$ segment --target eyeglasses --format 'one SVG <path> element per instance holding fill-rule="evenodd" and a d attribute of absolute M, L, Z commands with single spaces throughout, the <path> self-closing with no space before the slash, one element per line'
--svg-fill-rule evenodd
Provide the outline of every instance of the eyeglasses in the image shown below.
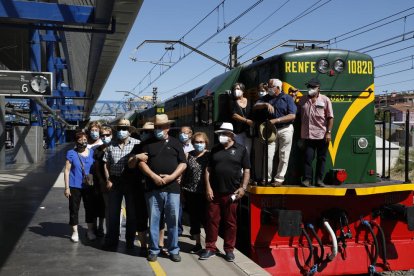
<path fill-rule="evenodd" d="M 205 141 L 194 141 L 194 144 L 201 144 L 205 143 Z"/>
<path fill-rule="evenodd" d="M 129 127 L 118 127 L 118 130 L 129 130 Z"/>
<path fill-rule="evenodd" d="M 104 137 L 109 137 L 112 135 L 110 134 L 102 134 L 99 136 Z"/>

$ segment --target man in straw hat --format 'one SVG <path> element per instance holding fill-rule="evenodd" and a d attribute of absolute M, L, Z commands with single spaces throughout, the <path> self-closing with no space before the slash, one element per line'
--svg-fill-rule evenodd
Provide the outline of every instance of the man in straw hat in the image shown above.
<path fill-rule="evenodd" d="M 291 96 L 287 95 L 282 89 L 282 82 L 278 79 L 270 79 L 268 82 L 268 94 L 263 97 L 255 104 L 254 109 L 264 109 L 268 111 L 268 115 L 267 119 L 273 124 L 274 124 L 277 130 L 277 138 L 275 142 L 268 144 L 268 155 L 267 180 L 270 181 L 273 187 L 281 186 L 283 184 L 288 165 L 291 148 L 294 129 L 292 124 L 296 116 L 297 109 Z M 277 169 L 274 169 L 273 164 L 276 153 L 278 156 L 278 162 Z"/>
<path fill-rule="evenodd" d="M 130 123 L 128 119 L 122 118 L 114 128 L 117 132 L 116 137 L 108 147 L 103 157 L 106 182 L 106 186 L 109 191 L 108 196 L 108 226 L 107 234 L 105 238 L 104 249 L 111 251 L 115 251 L 119 240 L 120 230 L 119 226 L 120 222 L 119 218 L 120 214 L 123 197 L 125 197 L 127 218 L 125 236 L 127 249 L 132 249 L 134 246 L 136 227 L 136 221 L 134 195 L 132 191 L 134 185 L 127 173 L 125 169 L 128 161 L 129 155 L 134 146 L 140 143 L 140 141 L 129 136 L 135 128 Z"/>
<path fill-rule="evenodd" d="M 214 146 L 211 152 L 210 159 L 205 172 L 206 192 L 208 203 L 205 229 L 206 233 L 206 249 L 200 257 L 200 260 L 206 260 L 215 255 L 217 251 L 216 242 L 217 240 L 221 214 L 223 214 L 224 228 L 224 243 L 225 259 L 230 262 L 234 261 L 235 257 L 233 253 L 236 241 L 237 225 L 237 207 L 239 199 L 244 196 L 250 177 L 250 166 L 249 157 L 246 147 L 235 142 L 235 135 L 233 131 L 233 124 L 224 122 L 216 132 L 219 136 L 219 145 Z"/>
<path fill-rule="evenodd" d="M 324 187 L 323 179 L 326 156 L 330 140 L 331 140 L 331 133 L 333 125 L 333 113 L 332 104 L 330 100 L 327 96 L 320 94 L 320 81 L 314 78 L 307 82 L 306 85 L 308 89 L 308 95 L 301 98 L 299 102 L 299 108 L 298 112 L 301 118 L 301 138 L 304 139 L 305 151 L 304 174 L 304 178 L 301 185 L 307 187 L 311 185 L 313 177 L 312 163 L 316 152 L 317 158 L 315 176 L 315 186 Z"/>
<path fill-rule="evenodd" d="M 159 225 L 162 213 L 164 212 L 168 230 L 168 250 L 170 259 L 175 262 L 180 262 L 181 258 L 179 254 L 180 249 L 178 243 L 178 222 L 180 202 L 180 194 L 181 190 L 177 178 L 183 173 L 186 168 L 186 160 L 182 145 L 178 140 L 168 134 L 172 120 L 169 120 L 167 114 L 156 114 L 154 124 L 154 137 L 142 146 L 141 152 L 148 153 L 148 162 L 139 161 L 139 167 L 146 176 L 147 190 L 145 195 L 147 203 L 150 227 L 150 231 L 149 235 L 150 239 L 149 254 L 146 260 L 153 262 L 157 260 L 157 257 L 160 252 L 159 243 Z"/>

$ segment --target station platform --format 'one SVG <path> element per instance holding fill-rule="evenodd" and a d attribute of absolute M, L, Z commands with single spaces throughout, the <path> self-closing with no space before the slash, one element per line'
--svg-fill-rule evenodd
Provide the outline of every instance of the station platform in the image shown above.
<path fill-rule="evenodd" d="M 80 242 L 75 244 L 70 241 L 70 227 L 68 223 L 68 202 L 64 195 L 63 171 L 66 151 L 73 145 L 65 144 L 53 150 L 46 150 L 44 160 L 34 165 L 7 165 L 5 170 L 0 170 L 0 275 L 154 275 L 227 275 L 269 275 L 266 271 L 238 251 L 235 251 L 236 261 L 232 263 L 227 262 L 219 256 L 203 261 L 198 261 L 198 255 L 189 253 L 194 243 L 189 237 L 189 229 L 185 226 L 184 235 L 180 238 L 181 256 L 183 260 L 179 263 L 174 263 L 165 256 L 160 256 L 157 262 L 149 263 L 145 257 L 139 257 L 138 247 L 133 251 L 126 251 L 124 239 L 120 243 L 117 252 L 109 252 L 101 250 L 102 239 L 91 242 L 86 239 L 86 227 L 83 206 L 80 211 Z M 218 247 L 222 249 L 222 240 L 218 240 Z"/>

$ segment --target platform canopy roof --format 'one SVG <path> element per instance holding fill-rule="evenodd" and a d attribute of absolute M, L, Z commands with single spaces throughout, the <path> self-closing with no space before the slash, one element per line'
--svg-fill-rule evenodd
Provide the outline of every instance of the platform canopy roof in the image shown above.
<path fill-rule="evenodd" d="M 33 28 L 40 25 L 44 28 L 52 28 L 59 38 L 55 52 L 66 64 L 63 74 L 63 81 L 69 90 L 87 93 L 81 97 L 73 99 L 73 105 L 83 106 L 83 110 L 77 115 L 87 121 L 94 106 L 99 97 L 140 10 L 143 0 L 74 0 L 40 1 L 2 0 L 0 4 L 0 34 L 2 38 L 0 42 L 0 70 L 30 71 L 30 54 L 31 44 L 30 33 Z M 47 71 L 46 49 L 46 42 L 41 42 L 42 71 Z M 42 29 L 40 35 L 45 35 L 47 31 Z"/>

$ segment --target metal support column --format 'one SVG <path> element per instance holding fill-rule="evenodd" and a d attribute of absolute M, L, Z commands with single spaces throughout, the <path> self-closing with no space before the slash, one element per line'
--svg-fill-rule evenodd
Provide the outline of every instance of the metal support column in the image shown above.
<path fill-rule="evenodd" d="M 36 71 L 41 72 L 41 53 L 40 36 L 38 30 L 30 30 L 30 39 L 31 43 L 30 52 L 30 67 L 31 71 Z M 30 122 L 31 126 L 43 126 L 42 119 L 42 111 L 40 106 L 34 101 L 30 99 Z"/>
<path fill-rule="evenodd" d="M 0 96 L 0 170 L 1 170 L 5 169 L 6 161 L 6 156 L 5 152 L 6 150 L 5 146 L 6 136 L 6 129 L 5 110 L 5 98 L 4 96 Z"/>
<path fill-rule="evenodd" d="M 56 76 L 55 68 L 54 63 L 54 58 L 55 46 L 53 41 L 48 40 L 46 43 L 47 66 L 47 71 L 55 73 L 52 76 Z M 55 125 L 54 120 L 52 119 L 53 121 L 50 125 L 48 121 L 47 134 L 47 138 L 48 148 L 50 149 L 54 149 L 56 144 Z M 55 99 L 53 98 L 47 98 L 47 103 L 49 107 L 53 108 Z M 47 29 L 46 34 L 49 37 L 53 37 L 54 33 L 53 31 Z M 56 83 L 55 80 L 54 83 Z M 54 87 L 51 88 L 54 89 Z"/>

